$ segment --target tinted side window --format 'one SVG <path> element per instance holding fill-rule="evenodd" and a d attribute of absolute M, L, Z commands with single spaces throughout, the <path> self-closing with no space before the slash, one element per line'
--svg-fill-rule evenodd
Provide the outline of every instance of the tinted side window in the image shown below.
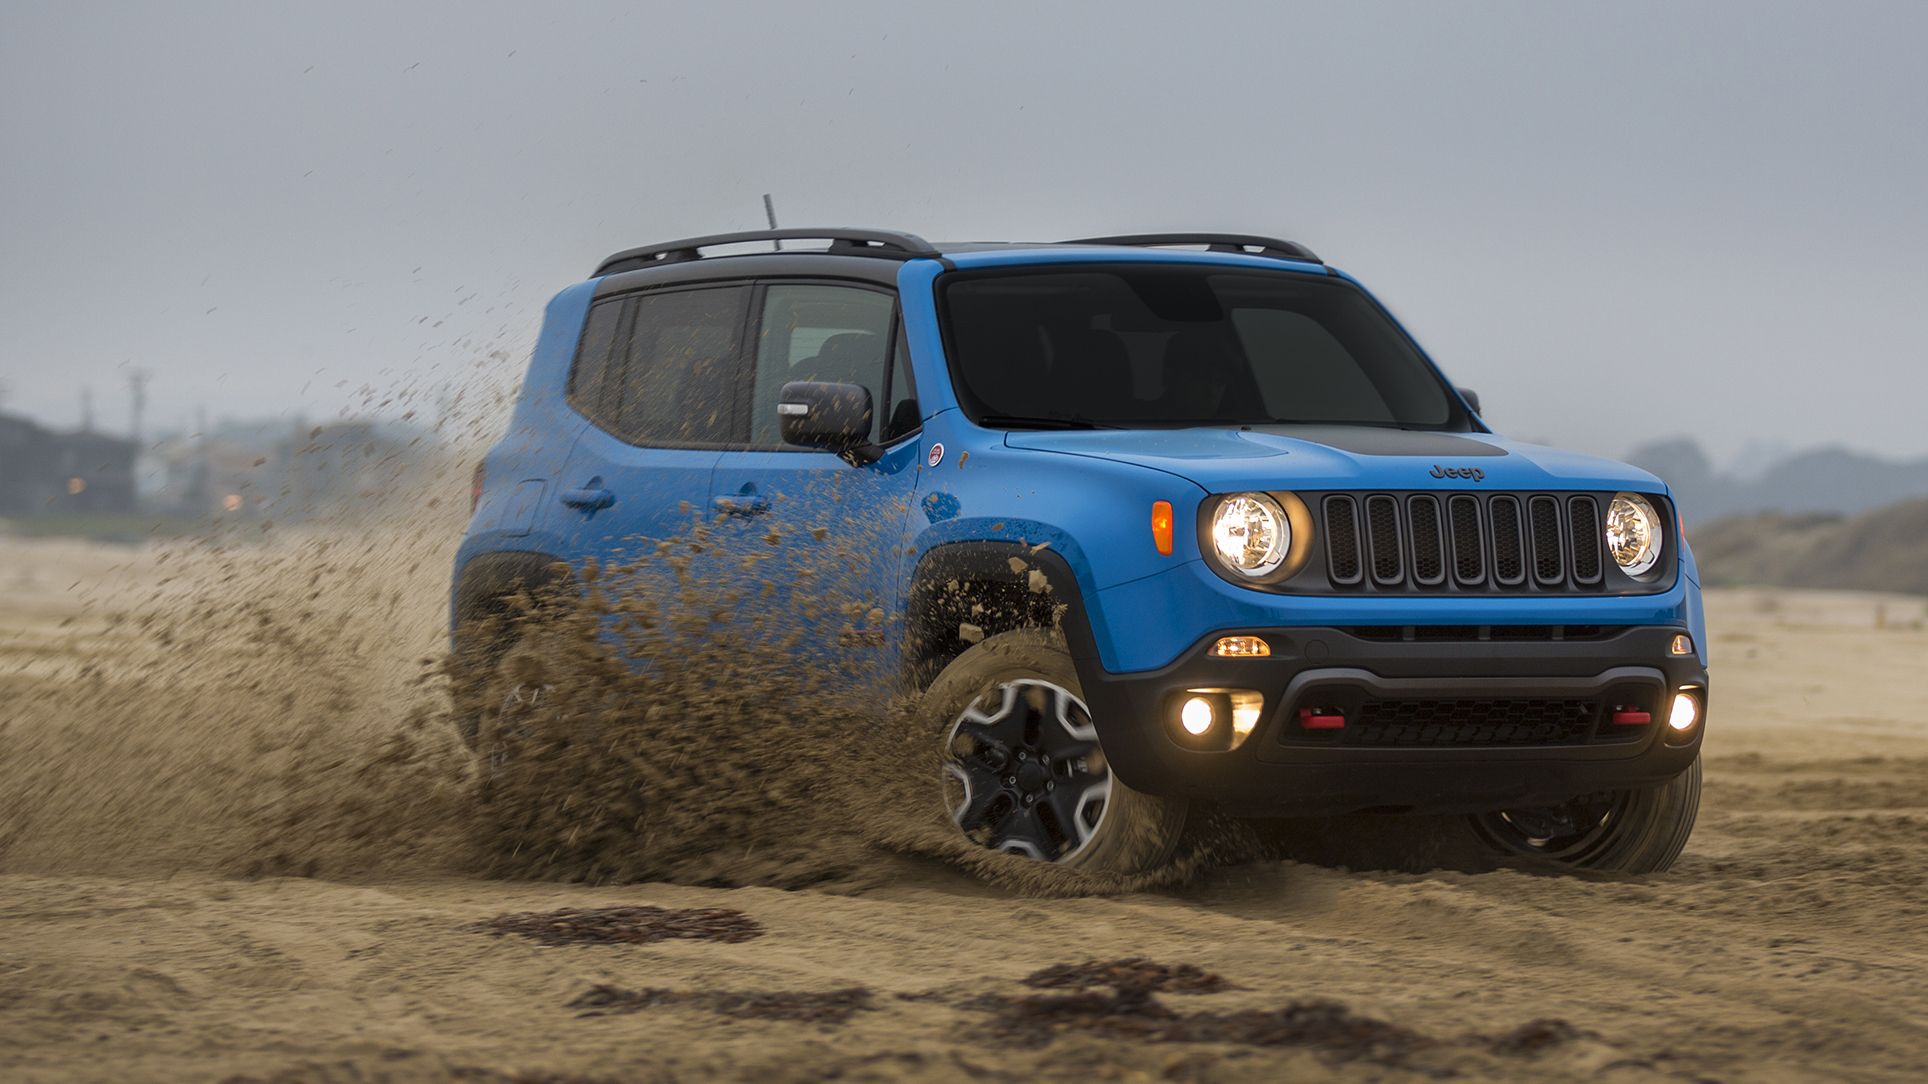
<path fill-rule="evenodd" d="M 857 384 L 870 390 L 873 406 L 873 440 L 884 422 L 886 378 L 894 300 L 889 294 L 864 288 L 796 283 L 770 284 L 765 293 L 752 388 L 751 443 L 764 447 L 784 447 L 776 408 L 782 385 L 793 380 Z"/>
<path fill-rule="evenodd" d="M 743 322 L 749 291 L 746 285 L 640 294 L 632 302 L 634 312 L 627 354 L 622 373 L 616 432 L 631 443 L 664 446 L 740 444 L 742 431 L 734 407 Z"/>
<path fill-rule="evenodd" d="M 568 385 L 568 401 L 580 412 L 604 428 L 613 428 L 616 421 L 615 401 L 620 388 L 618 378 L 620 363 L 611 363 L 623 315 L 624 301 L 617 299 L 597 303 L 589 310 Z"/>

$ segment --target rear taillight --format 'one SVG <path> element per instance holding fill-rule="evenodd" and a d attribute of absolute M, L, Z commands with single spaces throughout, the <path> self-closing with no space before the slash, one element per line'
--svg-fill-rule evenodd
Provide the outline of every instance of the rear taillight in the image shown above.
<path fill-rule="evenodd" d="M 478 461 L 472 473 L 471 494 L 471 515 L 478 505 L 484 489 L 485 481 L 485 462 Z"/>

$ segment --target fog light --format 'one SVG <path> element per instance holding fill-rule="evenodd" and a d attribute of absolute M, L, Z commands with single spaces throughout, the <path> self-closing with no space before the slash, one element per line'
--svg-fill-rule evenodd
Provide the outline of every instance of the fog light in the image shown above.
<path fill-rule="evenodd" d="M 1674 656 L 1688 656 L 1694 654 L 1694 644 L 1690 637 L 1684 634 L 1677 634 L 1672 640 L 1670 647 L 1670 653 Z"/>
<path fill-rule="evenodd" d="M 1699 721 L 1700 708 L 1698 700 L 1691 692 L 1684 690 L 1675 695 L 1669 717 L 1668 725 L 1674 732 L 1683 734 L 1693 729 Z"/>
<path fill-rule="evenodd" d="M 1237 748 L 1253 733 L 1263 712 L 1264 700 L 1262 694 L 1252 690 L 1232 689 L 1189 689 L 1174 695 L 1167 709 L 1171 736 L 1180 746 L 1201 751 L 1224 751 Z"/>
<path fill-rule="evenodd" d="M 1194 696 L 1184 702 L 1180 715 L 1181 724 L 1188 733 L 1196 737 L 1202 737 L 1211 729 L 1215 721 L 1215 714 L 1211 702 L 1204 697 Z"/>
<path fill-rule="evenodd" d="M 1266 640 L 1255 636 L 1226 636 L 1219 639 L 1214 643 L 1208 654 L 1219 657 L 1267 657 L 1271 655 L 1270 645 Z"/>

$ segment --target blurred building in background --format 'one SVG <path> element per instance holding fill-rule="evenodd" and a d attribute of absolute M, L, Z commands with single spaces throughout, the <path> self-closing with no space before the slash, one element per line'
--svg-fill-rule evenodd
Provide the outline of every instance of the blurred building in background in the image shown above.
<path fill-rule="evenodd" d="M 121 513 L 135 510 L 135 442 L 86 429 L 66 432 L 55 431 L 19 415 L 0 414 L 0 515 L 11 516 L 69 513 Z"/>
<path fill-rule="evenodd" d="M 352 420 L 317 427 L 285 420 L 223 423 L 207 431 L 165 436 L 140 448 L 134 440 L 86 428 L 62 432 L 18 414 L 0 412 L 0 518 L 148 513 L 189 518 L 298 520 L 337 514 L 376 503 L 382 494 L 436 455 L 440 444 L 427 432 L 410 424 Z"/>
<path fill-rule="evenodd" d="M 149 504 L 156 510 L 179 515 L 297 520 L 339 513 L 360 504 L 371 504 L 403 474 L 433 454 L 435 443 L 415 427 L 355 419 L 322 426 L 280 420 L 268 422 L 228 422 L 207 432 L 170 437 L 157 442 L 146 454 L 142 474 L 150 480 Z"/>

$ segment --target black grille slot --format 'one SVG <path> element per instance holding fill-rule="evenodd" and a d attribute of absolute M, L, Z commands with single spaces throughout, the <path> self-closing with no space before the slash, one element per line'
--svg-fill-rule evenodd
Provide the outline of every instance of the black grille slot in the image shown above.
<path fill-rule="evenodd" d="M 1458 690 L 1414 690 L 1407 696 L 1341 682 L 1317 685 L 1304 691 L 1297 702 L 1287 705 L 1277 740 L 1285 744 L 1424 748 L 1573 746 L 1638 742 L 1652 734 L 1663 691 L 1656 683 L 1642 681 L 1617 684 L 1604 689 L 1551 689 L 1516 695 L 1457 694 Z M 1305 726 L 1302 721 L 1312 715 L 1343 718 L 1343 726 Z M 1646 713 L 1647 719 L 1615 722 L 1615 712 Z"/>
<path fill-rule="evenodd" d="M 1593 736 L 1600 707 L 1598 700 L 1579 698 L 1533 698 L 1457 699 L 1414 698 L 1363 701 L 1355 719 L 1342 732 L 1345 745 L 1421 747 L 1460 746 L 1538 746 L 1584 744 Z"/>
<path fill-rule="evenodd" d="M 1559 502 L 1551 496 L 1535 496 L 1528 501 L 1528 509 L 1531 531 L 1534 577 L 1542 584 L 1557 584 L 1564 579 L 1564 563 L 1561 547 Z"/>
<path fill-rule="evenodd" d="M 1492 529 L 1494 560 L 1494 578 L 1500 585 L 1511 586 L 1523 583 L 1526 575 L 1522 528 L 1519 502 L 1515 497 L 1502 495 L 1493 498 L 1488 508 Z"/>
<path fill-rule="evenodd" d="M 1454 573 L 1461 584 L 1477 584 L 1484 579 L 1484 561 L 1478 499 L 1469 495 L 1456 495 L 1448 501 Z"/>
<path fill-rule="evenodd" d="M 1591 584 L 1599 582 L 1602 573 L 1601 554 L 1603 526 L 1600 521 L 1596 502 L 1591 497 L 1577 496 L 1568 501 L 1573 577 L 1578 583 Z"/>
<path fill-rule="evenodd" d="M 1412 544 L 1413 580 L 1421 586 L 1435 586 L 1443 582 L 1445 575 L 1445 550 L 1438 500 L 1428 494 L 1411 497 L 1408 504 L 1409 531 Z"/>
<path fill-rule="evenodd" d="M 1399 526 L 1397 513 L 1398 503 L 1392 496 L 1374 495 L 1366 499 L 1365 505 L 1372 574 L 1377 583 L 1389 585 L 1399 583 L 1403 577 Z"/>
<path fill-rule="evenodd" d="M 1329 571 L 1332 581 L 1339 585 L 1351 585 L 1359 582 L 1363 574 L 1356 503 L 1350 496 L 1328 496 L 1324 503 Z"/>

